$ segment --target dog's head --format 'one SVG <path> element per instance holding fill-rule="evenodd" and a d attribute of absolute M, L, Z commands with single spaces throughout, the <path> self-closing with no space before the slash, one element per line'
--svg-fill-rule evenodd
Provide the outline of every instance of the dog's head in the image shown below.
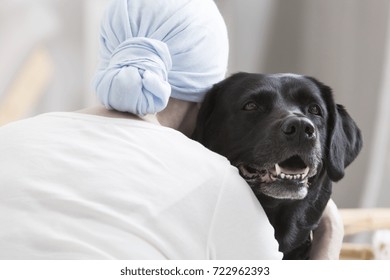
<path fill-rule="evenodd" d="M 361 149 L 362 143 L 360 131 L 343 106 L 335 104 L 330 88 L 313 78 L 294 74 L 274 74 L 270 75 L 238 73 L 215 85 L 207 95 L 200 110 L 193 138 L 212 150 L 227 157 L 233 165 L 237 166 L 241 175 L 256 192 L 277 199 L 304 199 L 318 174 L 325 172 L 332 181 L 339 181 L 344 175 L 344 170 L 355 158 Z"/>

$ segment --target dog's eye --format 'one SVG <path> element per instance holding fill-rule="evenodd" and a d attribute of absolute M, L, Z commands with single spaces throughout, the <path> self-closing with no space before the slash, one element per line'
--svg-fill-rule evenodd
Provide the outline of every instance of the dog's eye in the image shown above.
<path fill-rule="evenodd" d="M 246 103 L 243 108 L 243 110 L 248 111 L 253 111 L 258 109 L 258 107 L 256 103 L 252 101 L 247 103 Z"/>
<path fill-rule="evenodd" d="M 322 115 L 322 111 L 319 105 L 315 104 L 311 104 L 313 105 L 310 105 L 308 109 L 309 113 L 320 116 Z"/>

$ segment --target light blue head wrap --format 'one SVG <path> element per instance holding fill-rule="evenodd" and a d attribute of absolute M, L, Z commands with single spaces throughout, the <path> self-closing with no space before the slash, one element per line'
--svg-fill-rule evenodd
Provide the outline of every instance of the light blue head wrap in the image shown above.
<path fill-rule="evenodd" d="M 205 93 L 211 86 L 224 78 L 227 66 L 228 50 L 228 43 L 226 26 L 213 0 L 113 0 L 109 6 L 102 21 L 101 32 L 101 62 L 94 80 L 94 85 L 99 99 L 107 108 L 142 115 L 159 112 L 165 108 L 170 97 L 193 102 L 202 102 Z"/>

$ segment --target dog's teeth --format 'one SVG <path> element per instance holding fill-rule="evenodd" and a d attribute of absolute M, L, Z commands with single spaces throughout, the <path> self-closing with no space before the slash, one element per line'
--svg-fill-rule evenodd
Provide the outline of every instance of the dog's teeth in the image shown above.
<path fill-rule="evenodd" d="M 302 175 L 303 178 L 305 178 L 308 174 L 310 170 L 309 166 L 308 168 L 307 166 L 303 174 Z"/>
<path fill-rule="evenodd" d="M 281 173 L 281 169 L 279 165 L 280 164 L 275 164 L 276 177 L 277 175 L 278 177 Z"/>
<path fill-rule="evenodd" d="M 295 174 L 291 175 L 283 173 L 280 173 L 279 176 L 272 175 L 276 178 L 290 180 L 302 180 L 306 177 L 305 176 L 304 174 Z M 307 173 L 306 170 L 305 172 Z"/>

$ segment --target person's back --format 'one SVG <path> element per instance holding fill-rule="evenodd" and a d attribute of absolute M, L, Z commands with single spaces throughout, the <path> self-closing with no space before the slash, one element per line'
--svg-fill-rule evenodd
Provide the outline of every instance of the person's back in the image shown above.
<path fill-rule="evenodd" d="M 75 113 L 51 113 L 8 125 L 0 129 L 0 152 L 1 156 L 0 183 L 1 202 L 0 207 L 0 259 L 104 259 L 108 258 L 121 259 L 267 259 L 280 258 L 272 229 L 262 209 L 250 189 L 226 159 L 212 152 L 175 130 L 137 119 L 118 119 Z"/>

